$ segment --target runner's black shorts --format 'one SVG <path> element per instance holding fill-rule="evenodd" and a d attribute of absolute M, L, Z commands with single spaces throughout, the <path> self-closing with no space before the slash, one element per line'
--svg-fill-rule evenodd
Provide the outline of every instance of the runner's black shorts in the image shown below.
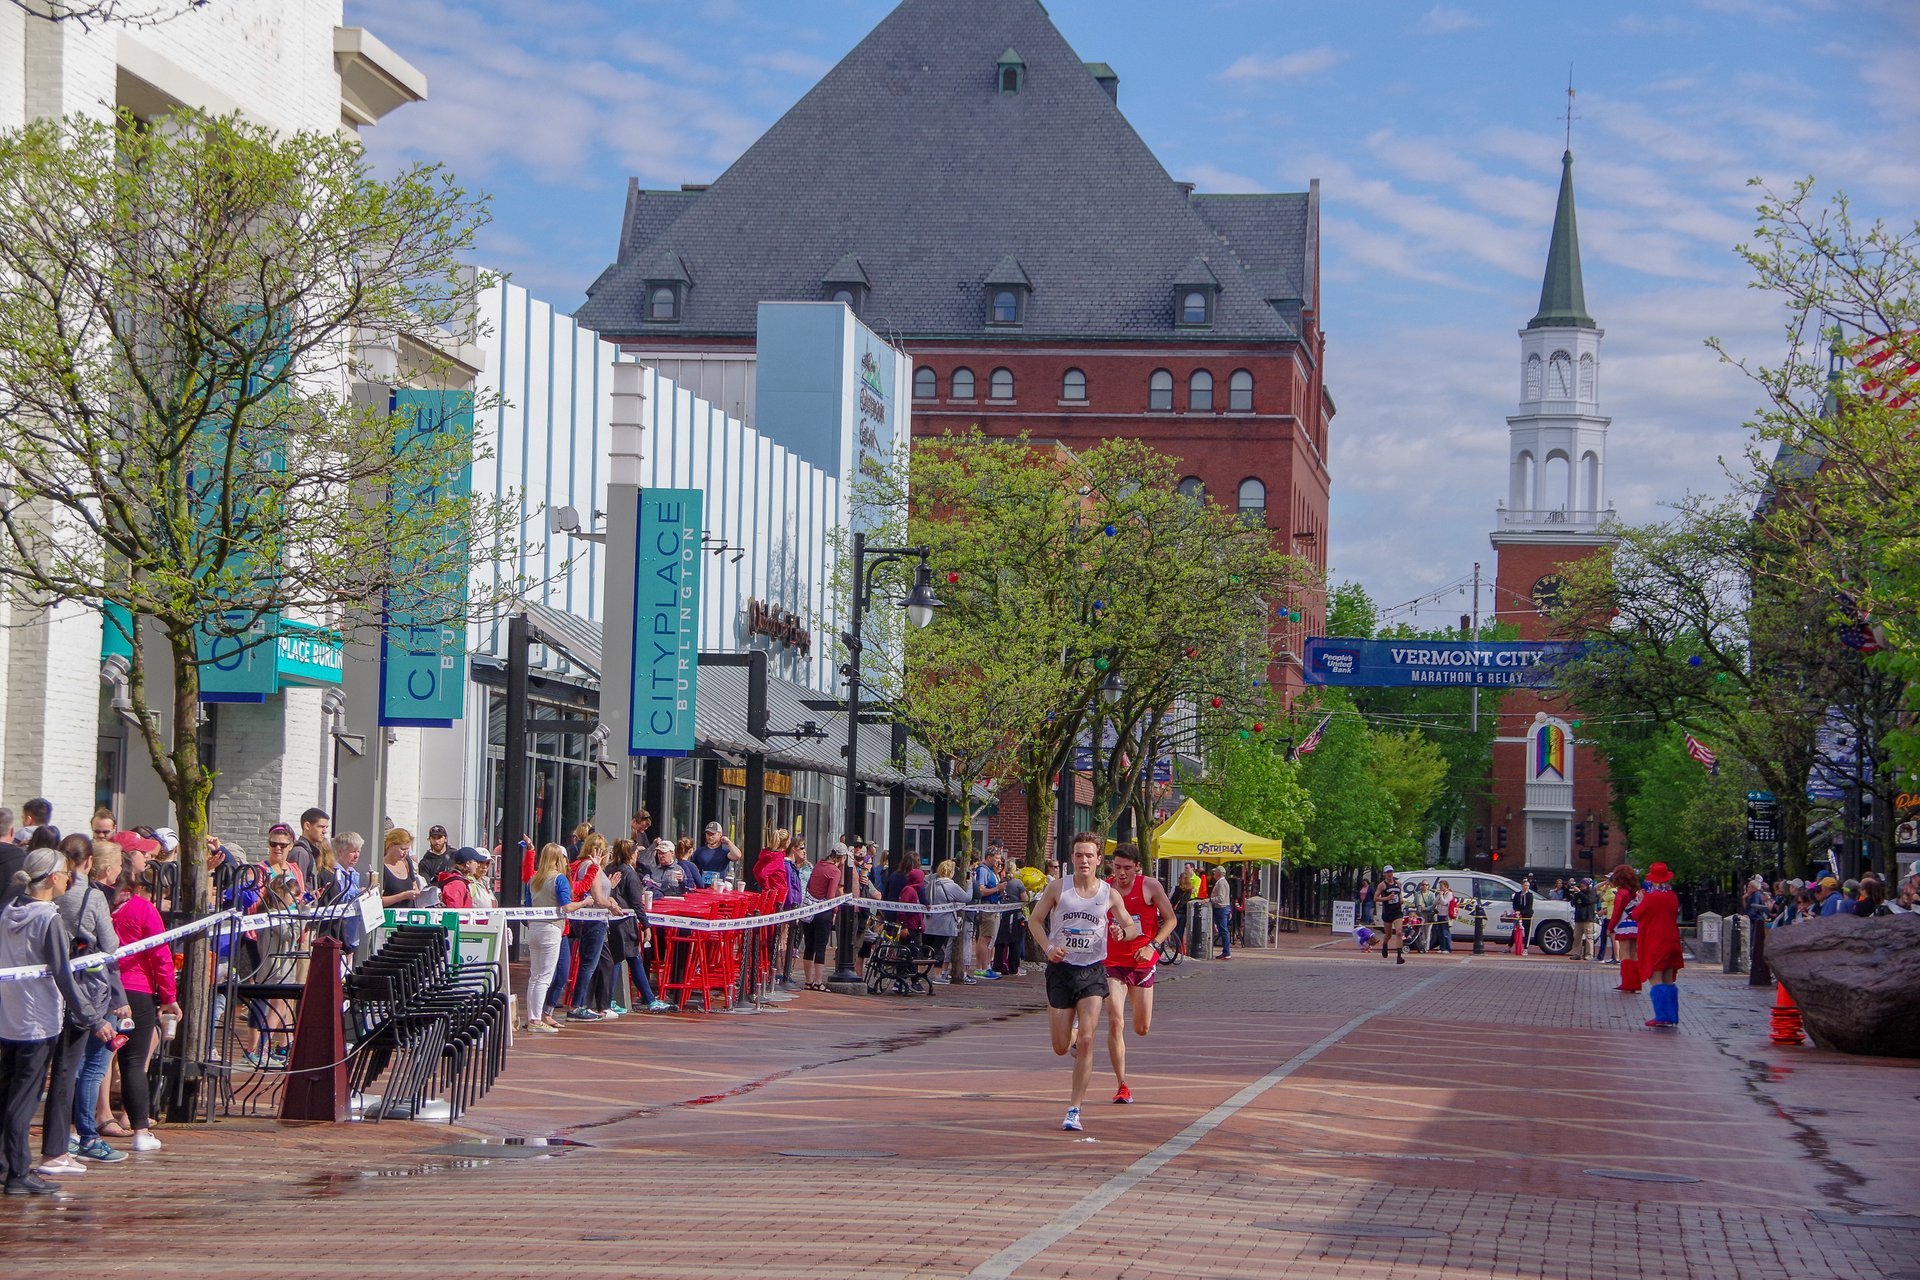
<path fill-rule="evenodd" d="M 1383 904 L 1381 910 L 1382 924 L 1391 924 L 1402 918 L 1403 908 L 1397 904 Z"/>
<path fill-rule="evenodd" d="M 1049 1007 L 1059 1009 L 1074 1009 L 1082 999 L 1105 998 L 1109 993 L 1108 979 L 1103 964 L 1081 965 L 1050 962 L 1045 967 L 1046 993 Z"/>

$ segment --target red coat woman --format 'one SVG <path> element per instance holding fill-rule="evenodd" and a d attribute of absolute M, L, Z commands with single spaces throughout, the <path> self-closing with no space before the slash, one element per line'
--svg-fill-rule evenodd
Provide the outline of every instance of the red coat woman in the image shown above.
<path fill-rule="evenodd" d="M 1679 907 L 1677 895 L 1671 889 L 1672 873 L 1663 863 L 1656 863 L 1648 871 L 1649 888 L 1632 908 L 1631 914 L 1638 924 L 1638 956 L 1644 973 L 1651 975 L 1680 970 L 1684 965 L 1678 921 Z"/>
<path fill-rule="evenodd" d="M 1671 886 L 1673 874 L 1664 863 L 1655 863 L 1647 872 L 1648 890 L 1630 911 L 1638 926 L 1638 952 L 1640 964 L 1650 983 L 1649 992 L 1654 1014 L 1647 1026 L 1664 1028 L 1678 1025 L 1676 975 L 1684 966 L 1678 923 L 1679 905 Z"/>

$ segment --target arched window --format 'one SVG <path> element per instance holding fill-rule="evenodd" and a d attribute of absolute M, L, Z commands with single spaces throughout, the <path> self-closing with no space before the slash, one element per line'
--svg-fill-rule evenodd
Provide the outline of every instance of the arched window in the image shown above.
<path fill-rule="evenodd" d="M 975 376 L 970 369 L 962 367 L 955 370 L 951 377 L 951 399 L 969 401 L 975 398 Z"/>
<path fill-rule="evenodd" d="M 1211 412 L 1213 408 L 1213 379 L 1210 372 L 1204 370 L 1194 371 L 1190 377 L 1189 386 L 1189 412 Z"/>
<path fill-rule="evenodd" d="M 1152 372 L 1149 382 L 1149 397 L 1148 410 L 1153 411 L 1171 411 L 1173 407 L 1173 375 L 1168 371 L 1163 369 Z"/>
<path fill-rule="evenodd" d="M 1264 523 L 1267 503 L 1267 490 L 1263 482 L 1254 476 L 1241 480 L 1237 494 L 1237 509 L 1246 523 Z"/>
<path fill-rule="evenodd" d="M 677 319 L 677 297 L 674 289 L 668 286 L 658 286 L 650 292 L 649 300 L 648 319 L 658 321 Z"/>
<path fill-rule="evenodd" d="M 1600 477 L 1600 463 L 1597 454 L 1591 450 L 1582 456 L 1580 468 L 1580 503 L 1583 510 L 1590 513 L 1597 513 L 1599 509 Z"/>
<path fill-rule="evenodd" d="M 1189 476 L 1184 478 L 1178 483 L 1177 490 L 1181 496 L 1194 501 L 1203 501 L 1205 497 L 1205 488 L 1203 482 L 1197 476 Z"/>
<path fill-rule="evenodd" d="M 1077 369 L 1069 369 L 1063 376 L 1061 398 L 1066 401 L 1075 402 L 1085 402 L 1087 398 L 1087 380 L 1084 372 Z"/>
<path fill-rule="evenodd" d="M 1525 364 L 1524 373 L 1523 400 L 1537 400 L 1541 398 L 1543 382 L 1543 365 L 1538 354 L 1529 356 Z"/>
<path fill-rule="evenodd" d="M 992 323 L 1007 325 L 1019 324 L 1020 318 L 1020 305 L 1018 293 L 1012 289 L 999 289 L 992 294 L 991 309 Z"/>
<path fill-rule="evenodd" d="M 1182 323 L 1189 325 L 1206 325 L 1209 321 L 1209 301 L 1207 293 L 1201 290 L 1190 290 L 1183 295 L 1181 306 Z"/>
<path fill-rule="evenodd" d="M 933 400 L 938 397 L 938 382 L 936 373 L 929 365 L 916 368 L 914 375 L 913 394 L 915 399 Z"/>
<path fill-rule="evenodd" d="M 993 400 L 1010 400 L 1014 398 L 1014 376 L 1010 370 L 1003 367 L 994 370 L 990 376 L 989 398 Z"/>
<path fill-rule="evenodd" d="M 1530 511 L 1536 508 L 1536 482 L 1536 461 L 1531 451 L 1523 450 L 1515 460 L 1513 470 L 1511 504 L 1521 510 Z"/>
<path fill-rule="evenodd" d="M 1254 378 L 1250 371 L 1242 369 L 1230 374 L 1228 408 L 1232 412 L 1253 412 L 1253 401 Z"/>
<path fill-rule="evenodd" d="M 1596 397 L 1596 362 L 1591 354 L 1582 355 L 1579 364 L 1579 398 L 1586 401 L 1593 401 Z"/>
<path fill-rule="evenodd" d="M 1573 398 L 1575 388 L 1573 363 L 1569 354 L 1564 351 L 1555 351 L 1548 360 L 1546 393 L 1548 398 L 1565 400 Z"/>

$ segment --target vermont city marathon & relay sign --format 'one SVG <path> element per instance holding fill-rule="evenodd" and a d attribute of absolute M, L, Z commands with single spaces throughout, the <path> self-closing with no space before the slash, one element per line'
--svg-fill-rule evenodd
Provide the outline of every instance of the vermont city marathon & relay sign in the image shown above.
<path fill-rule="evenodd" d="M 1307 684 L 1360 687 L 1457 686 L 1470 687 L 1539 687 L 1551 684 L 1554 670 L 1561 664 L 1584 656 L 1587 645 L 1573 642 L 1489 642 L 1309 637 L 1304 644 L 1304 679 Z"/>

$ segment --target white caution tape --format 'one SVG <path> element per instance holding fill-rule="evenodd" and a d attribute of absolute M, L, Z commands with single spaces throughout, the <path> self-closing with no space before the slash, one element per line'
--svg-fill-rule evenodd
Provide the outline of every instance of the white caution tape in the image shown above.
<path fill-rule="evenodd" d="M 311 912 L 280 912 L 249 915 L 229 908 L 120 947 L 111 952 L 91 952 L 73 959 L 68 967 L 74 972 L 101 967 L 216 928 L 230 921 L 243 921 L 238 931 L 251 934 L 267 928 L 305 925 L 344 917 L 357 910 L 357 902 L 347 902 Z M 19 981 L 51 977 L 51 971 L 45 964 L 0 968 L 0 981 Z"/>
<path fill-rule="evenodd" d="M 741 931 L 774 926 L 815 916 L 835 909 L 851 900 L 843 895 L 775 913 L 716 920 L 675 915 L 664 906 L 674 899 L 657 899 L 647 919 L 650 926 L 709 932 Z M 454 917 L 457 922 L 490 923 L 495 920 L 518 921 L 605 921 L 632 918 L 632 913 L 617 913 L 598 908 L 586 908 L 563 914 L 550 907 L 521 907 L 482 909 L 404 909 L 401 914 L 425 917 L 419 920 L 403 919 L 402 923 L 432 926 L 447 917 Z"/>
<path fill-rule="evenodd" d="M 1005 913 L 1024 909 L 1027 904 L 1005 903 L 971 903 L 945 904 L 934 906 L 897 902 L 868 898 L 853 899 L 855 906 L 884 911 L 923 914 L 951 914 L 961 912 L 973 912 L 983 914 Z"/>

